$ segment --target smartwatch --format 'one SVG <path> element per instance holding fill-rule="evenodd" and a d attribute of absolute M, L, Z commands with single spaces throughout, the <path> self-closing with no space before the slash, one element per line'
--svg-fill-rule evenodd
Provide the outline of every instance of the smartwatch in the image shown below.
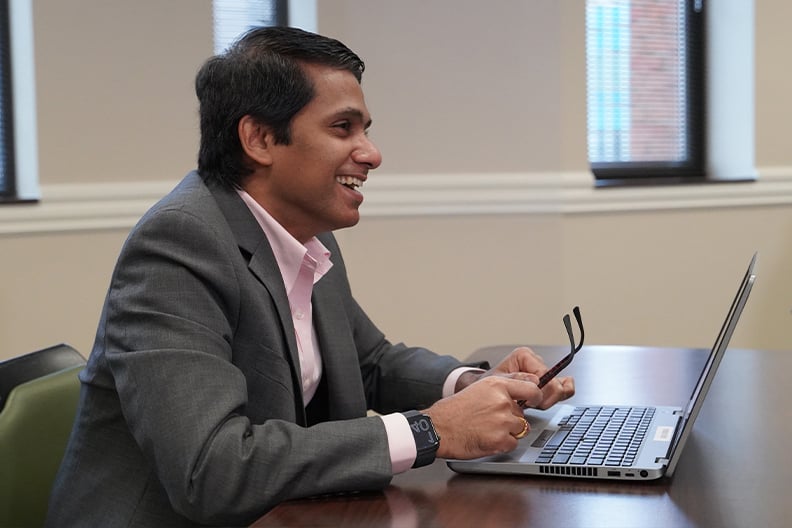
<path fill-rule="evenodd" d="M 416 444 L 417 454 L 415 461 L 412 467 L 417 468 L 431 464 L 435 459 L 436 453 L 439 447 L 440 439 L 436 432 L 430 417 L 418 411 L 413 410 L 402 413 L 407 420 L 413 435 Z"/>

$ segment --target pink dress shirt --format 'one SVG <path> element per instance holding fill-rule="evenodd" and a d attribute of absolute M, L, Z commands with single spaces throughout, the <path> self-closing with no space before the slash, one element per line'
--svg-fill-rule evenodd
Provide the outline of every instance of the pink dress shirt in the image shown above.
<path fill-rule="evenodd" d="M 311 296 L 313 287 L 331 268 L 330 253 L 315 236 L 304 245 L 299 242 L 245 191 L 237 190 L 239 195 L 255 217 L 268 239 L 279 267 L 287 293 L 297 341 L 302 381 L 303 398 L 306 405 L 310 402 L 316 391 L 322 375 L 322 365 L 321 354 L 313 325 Z M 380 416 L 386 429 L 393 473 L 397 474 L 410 469 L 417 455 L 414 439 L 406 418 L 400 412 Z M 457 380 L 463 372 L 476 369 L 461 367 L 451 372 L 444 384 L 442 393 L 445 397 L 453 394 Z"/>

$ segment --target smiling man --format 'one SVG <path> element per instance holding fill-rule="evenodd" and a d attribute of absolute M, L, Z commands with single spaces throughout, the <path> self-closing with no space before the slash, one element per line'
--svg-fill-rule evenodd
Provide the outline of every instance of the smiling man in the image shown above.
<path fill-rule="evenodd" d="M 304 243 L 319 233 L 355 225 L 359 219 L 359 207 L 364 199 L 359 189 L 367 179 L 369 170 L 377 168 L 381 162 L 381 153 L 366 135 L 371 122 L 357 78 L 348 71 L 322 65 L 304 64 L 302 68 L 314 90 L 314 97 L 292 120 L 288 144 L 278 142 L 275 132 L 254 116 L 246 115 L 239 121 L 239 132 L 242 148 L 257 172 L 242 181 L 243 189 L 299 242 Z"/>
<path fill-rule="evenodd" d="M 387 340 L 354 300 L 333 230 L 357 224 L 364 183 L 383 158 L 366 133 L 372 121 L 360 86 L 364 63 L 339 41 L 291 28 L 257 28 L 247 33 L 228 51 L 205 62 L 196 79 L 202 134 L 197 168 L 143 217 L 124 244 L 113 274 L 88 365 L 80 377 L 82 386 L 77 419 L 51 498 L 48 525 L 106 527 L 224 525 L 250 523 L 284 499 L 385 487 L 394 474 L 430 463 L 437 457 L 471 458 L 514 449 L 528 427 L 516 399 L 544 409 L 575 392 L 572 378 L 558 378 L 540 390 L 535 383 L 547 367 L 528 348 L 519 348 L 493 370 Z"/>

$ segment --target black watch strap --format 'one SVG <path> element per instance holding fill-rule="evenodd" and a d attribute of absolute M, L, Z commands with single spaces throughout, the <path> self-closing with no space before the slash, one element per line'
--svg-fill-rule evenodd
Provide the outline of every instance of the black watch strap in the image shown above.
<path fill-rule="evenodd" d="M 440 439 L 435 430 L 431 418 L 427 415 L 418 411 L 412 410 L 403 413 L 407 420 L 415 440 L 417 453 L 416 459 L 412 467 L 415 468 L 431 464 L 435 459 L 439 445 Z"/>

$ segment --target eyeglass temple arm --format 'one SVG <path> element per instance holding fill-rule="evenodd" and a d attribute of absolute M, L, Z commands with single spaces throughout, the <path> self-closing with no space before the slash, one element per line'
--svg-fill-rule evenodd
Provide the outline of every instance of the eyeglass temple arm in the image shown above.
<path fill-rule="evenodd" d="M 539 388 L 542 388 L 560 372 L 570 364 L 572 360 L 573 353 L 571 353 L 566 355 L 566 356 L 541 376 L 538 385 Z"/>
<path fill-rule="evenodd" d="M 571 319 L 567 313 L 563 318 L 564 325 L 567 331 L 570 342 L 571 352 L 564 357 L 556 364 L 547 371 L 539 380 L 538 387 L 542 388 L 561 371 L 570 364 L 573 358 L 574 354 L 582 348 L 584 337 L 584 333 L 580 311 L 578 306 L 573 307 L 573 313 L 578 324 L 580 332 L 580 342 L 576 347 L 571 324 Z M 521 407 L 525 407 L 525 400 L 521 400 L 517 402 Z"/>
<path fill-rule="evenodd" d="M 571 319 L 567 313 L 563 318 L 563 322 L 569 336 L 571 350 L 568 354 L 546 372 L 540 379 L 538 387 L 541 388 L 571 363 L 574 355 L 582 347 L 583 341 L 583 327 L 579 307 L 576 306 L 573 311 L 580 330 L 581 336 L 580 344 L 576 346 L 571 325 Z"/>
<path fill-rule="evenodd" d="M 582 348 L 584 340 L 584 329 L 581 316 L 579 307 L 575 306 L 573 309 L 573 313 L 577 322 L 580 334 L 580 339 L 579 343 L 576 347 L 574 343 L 574 338 L 571 327 L 571 323 L 568 315 L 564 317 L 564 322 L 570 339 L 570 343 L 573 348 L 574 352 L 578 351 Z"/>

